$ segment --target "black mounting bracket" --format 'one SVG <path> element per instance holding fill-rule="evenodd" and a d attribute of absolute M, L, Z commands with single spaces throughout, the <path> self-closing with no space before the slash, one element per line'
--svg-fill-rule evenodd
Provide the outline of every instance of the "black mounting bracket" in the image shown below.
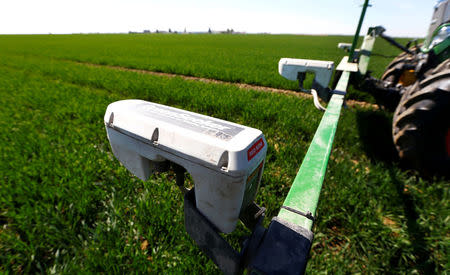
<path fill-rule="evenodd" d="M 192 188 L 184 195 L 185 228 L 187 232 L 199 247 L 218 267 L 225 274 L 242 274 L 245 269 L 249 270 L 251 274 L 303 274 L 305 270 L 311 244 L 313 237 L 313 233 L 309 230 L 276 217 L 272 219 L 268 229 L 264 228 L 262 224 L 265 209 L 252 202 L 241 214 L 240 219 L 246 227 L 252 230 L 252 234 L 244 241 L 242 250 L 238 253 L 220 234 L 216 227 L 207 220 L 198 210 L 195 203 L 195 192 Z"/>

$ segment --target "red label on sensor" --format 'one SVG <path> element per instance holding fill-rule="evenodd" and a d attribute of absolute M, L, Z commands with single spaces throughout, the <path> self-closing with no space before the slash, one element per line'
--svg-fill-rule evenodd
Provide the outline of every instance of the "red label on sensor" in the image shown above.
<path fill-rule="evenodd" d="M 253 157 L 257 155 L 258 153 L 264 146 L 265 145 L 263 140 L 261 137 L 257 142 L 252 145 L 247 152 L 248 161 L 250 161 Z"/>

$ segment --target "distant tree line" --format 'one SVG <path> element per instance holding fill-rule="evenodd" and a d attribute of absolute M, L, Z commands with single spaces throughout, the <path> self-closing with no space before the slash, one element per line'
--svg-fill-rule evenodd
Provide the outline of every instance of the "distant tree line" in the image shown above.
<path fill-rule="evenodd" d="M 224 31 L 214 31 L 210 29 L 209 27 L 207 33 L 212 34 L 218 34 L 216 33 L 225 34 L 231 34 L 235 33 L 233 29 L 227 29 Z M 175 31 L 177 30 L 173 31 L 171 30 L 173 29 L 169 28 L 168 31 L 160 30 L 156 29 L 155 32 L 156 33 L 173 33 L 175 34 L 180 33 L 182 32 Z M 152 33 L 150 30 L 146 29 L 147 30 L 143 30 L 143 32 L 130 31 L 127 33 L 132 34 L 137 34 L 141 33 L 148 34 Z M 184 30 L 182 33 L 187 33 L 186 28 L 184 28 Z M 199 33 L 203 33 L 201 32 L 196 32 Z"/>

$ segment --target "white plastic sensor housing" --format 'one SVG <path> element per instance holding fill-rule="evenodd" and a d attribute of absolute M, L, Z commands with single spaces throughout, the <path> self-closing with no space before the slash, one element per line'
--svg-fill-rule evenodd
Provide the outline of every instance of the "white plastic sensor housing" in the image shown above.
<path fill-rule="evenodd" d="M 282 58 L 279 62 L 279 74 L 289 80 L 296 81 L 298 77 L 298 73 L 311 72 L 315 74 L 314 82 L 318 84 L 323 88 L 328 87 L 329 82 L 330 82 L 334 67 L 334 62 L 330 61 L 310 60 L 304 59 Z"/>
<path fill-rule="evenodd" d="M 338 43 L 338 48 L 346 51 L 349 51 L 352 45 L 351 43 L 346 43 L 340 42 L 342 43 Z"/>
<path fill-rule="evenodd" d="M 196 204 L 199 211 L 222 232 L 227 233 L 234 231 L 240 212 L 252 201 L 257 191 L 262 174 L 267 148 L 267 143 L 261 131 L 253 128 L 167 106 L 140 100 L 124 100 L 111 103 L 107 108 L 104 119 L 108 137 L 114 154 L 119 161 L 132 173 L 143 180 L 147 180 L 154 170 L 157 162 L 169 161 L 184 167 L 191 175 L 194 181 Z"/>

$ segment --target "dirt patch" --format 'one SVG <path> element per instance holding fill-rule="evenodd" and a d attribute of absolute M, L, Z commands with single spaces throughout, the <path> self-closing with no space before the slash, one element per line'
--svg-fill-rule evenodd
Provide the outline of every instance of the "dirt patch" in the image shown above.
<path fill-rule="evenodd" d="M 76 63 L 94 67 L 105 67 L 118 70 L 125 71 L 129 71 L 143 74 L 147 74 L 172 78 L 175 77 L 179 77 L 186 80 L 194 81 L 198 81 L 206 83 L 211 83 L 234 86 L 246 90 L 253 90 L 265 92 L 281 93 L 298 97 L 309 98 L 312 100 L 312 96 L 308 94 L 302 93 L 292 90 L 281 89 L 262 86 L 240 83 L 229 82 L 220 80 L 198 77 L 170 73 L 158 72 L 140 69 L 136 69 L 119 66 L 107 65 L 103 65 L 85 62 L 81 62 L 77 61 Z M 354 100 L 346 100 L 346 104 L 351 107 L 356 106 L 367 108 L 371 108 L 378 109 L 377 105 L 365 102 L 362 102 Z"/>
<path fill-rule="evenodd" d="M 147 240 L 145 240 L 141 243 L 141 247 L 140 245 L 142 251 L 146 251 L 148 247 L 149 244 Z"/>

